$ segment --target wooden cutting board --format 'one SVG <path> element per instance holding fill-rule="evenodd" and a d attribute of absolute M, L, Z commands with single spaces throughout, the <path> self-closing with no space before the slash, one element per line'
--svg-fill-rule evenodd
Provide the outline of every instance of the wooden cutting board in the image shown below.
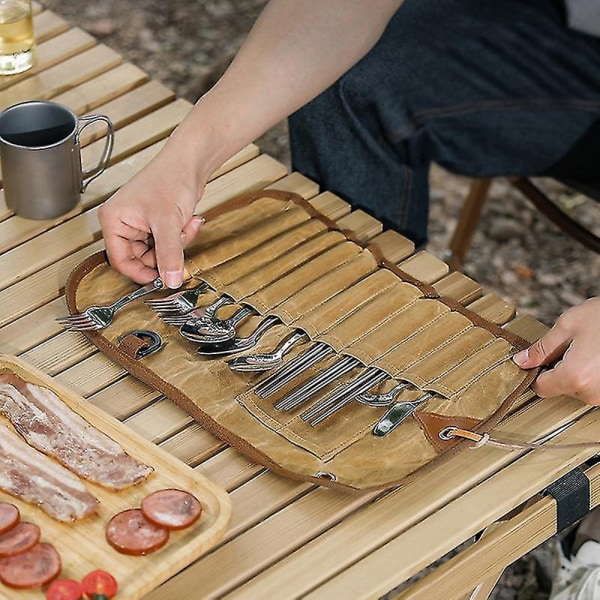
<path fill-rule="evenodd" d="M 90 492 L 100 500 L 100 508 L 95 516 L 73 523 L 62 523 L 50 517 L 40 509 L 0 491 L 0 499 L 16 504 L 21 511 L 21 519 L 40 525 L 43 541 L 52 543 L 62 558 L 62 571 L 59 577 L 79 580 L 92 569 L 103 569 L 111 573 L 120 584 L 116 599 L 131 600 L 139 598 L 191 563 L 211 548 L 221 539 L 230 520 L 231 506 L 228 493 L 180 461 L 143 438 L 66 387 L 32 366 L 12 356 L 0 354 L 0 373 L 11 372 L 29 382 L 51 389 L 72 409 L 101 431 L 119 443 L 127 453 L 154 468 L 154 473 L 144 482 L 128 489 L 116 492 L 85 481 Z M 105 527 L 111 517 L 119 511 L 140 506 L 141 500 L 151 492 L 164 488 L 180 488 L 191 492 L 202 502 L 203 510 L 200 520 L 190 528 L 180 531 L 173 531 L 166 546 L 147 556 L 130 556 L 118 553 L 105 541 Z M 23 591 L 11 589 L 0 584 L 0 598 L 8 600 L 41 600 L 45 592 L 38 590 Z"/>

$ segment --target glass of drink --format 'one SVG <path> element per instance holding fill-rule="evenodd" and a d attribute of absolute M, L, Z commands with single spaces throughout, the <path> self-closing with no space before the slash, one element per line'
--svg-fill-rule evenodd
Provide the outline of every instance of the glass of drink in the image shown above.
<path fill-rule="evenodd" d="M 28 69 L 33 65 L 34 55 L 34 42 L 32 12 L 31 0 L 0 0 L 0 75 L 9 75 L 19 73 Z"/>

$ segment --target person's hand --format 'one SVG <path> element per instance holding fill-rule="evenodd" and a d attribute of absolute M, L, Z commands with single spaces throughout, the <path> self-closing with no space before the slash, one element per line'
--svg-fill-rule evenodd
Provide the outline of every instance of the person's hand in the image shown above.
<path fill-rule="evenodd" d="M 104 237 L 107 254 L 112 267 L 137 283 L 146 284 L 160 275 L 165 285 L 171 288 L 178 288 L 183 280 L 183 250 L 197 234 L 203 222 L 202 218 L 193 214 L 201 192 L 189 176 L 195 170 L 186 168 L 165 150 L 102 205 L 98 214 Z"/>
<path fill-rule="evenodd" d="M 552 329 L 529 347 L 513 356 L 516 364 L 525 369 L 548 366 L 536 379 L 532 387 L 540 397 L 550 397 L 564 394 L 577 398 L 588 404 L 600 405 L 600 297 L 596 297 L 568 310 L 559 317 Z"/>
<path fill-rule="evenodd" d="M 139 283 L 147 283 L 159 274 L 168 287 L 179 287 L 183 277 L 183 249 L 195 235 L 202 222 L 192 216 L 210 175 L 243 148 L 333 84 L 377 43 L 402 0 L 374 0 L 370 2 L 341 0 L 295 2 L 291 0 L 269 0 L 240 50 L 222 77 L 196 104 L 172 135 L 164 148 L 152 162 L 100 208 L 99 217 L 110 262 L 115 269 Z M 286 36 L 273 35 L 273 31 L 286 31 Z"/>

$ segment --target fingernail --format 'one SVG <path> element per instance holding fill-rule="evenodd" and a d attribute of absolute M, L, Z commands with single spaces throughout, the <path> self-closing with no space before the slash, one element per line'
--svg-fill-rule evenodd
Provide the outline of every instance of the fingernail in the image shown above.
<path fill-rule="evenodd" d="M 516 364 L 520 366 L 526 364 L 529 359 L 529 348 L 526 348 L 513 356 L 513 360 Z"/>
<path fill-rule="evenodd" d="M 195 217 L 198 221 L 200 225 L 204 224 L 206 221 L 205 217 L 204 217 L 200 215 L 196 215 Z"/>
<path fill-rule="evenodd" d="M 166 271 L 164 278 L 164 282 L 167 287 L 173 289 L 177 289 L 182 285 L 183 277 L 183 271 Z"/>

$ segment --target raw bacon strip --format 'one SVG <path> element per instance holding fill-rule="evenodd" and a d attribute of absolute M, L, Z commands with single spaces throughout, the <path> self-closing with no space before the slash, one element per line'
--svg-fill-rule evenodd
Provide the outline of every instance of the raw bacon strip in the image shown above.
<path fill-rule="evenodd" d="M 202 509 L 200 501 L 193 495 L 187 491 L 176 489 L 163 489 L 152 493 L 143 499 L 141 505 L 141 510 L 145 518 L 152 523 L 156 525 L 175 530 L 187 528 L 197 521 L 201 515 Z"/>
<path fill-rule="evenodd" d="M 60 573 L 62 567 L 60 556 L 54 547 L 48 543 L 38 543 L 28 551 L 18 555 L 0 559 L 0 581 L 6 585 L 13 588 L 28 589 L 39 588 L 51 581 Z"/>
<path fill-rule="evenodd" d="M 32 446 L 57 460 L 70 470 L 84 478 L 100 484 L 109 489 L 120 490 L 145 480 L 154 469 L 134 459 L 124 451 L 118 443 L 94 427 L 71 409 L 51 390 L 24 381 L 16 376 L 6 374 L 0 377 L 0 410 L 11 422 L 19 434 Z"/>
<path fill-rule="evenodd" d="M 8 502 L 0 502 L 0 536 L 16 526 L 20 519 L 20 512 L 17 506 Z"/>
<path fill-rule="evenodd" d="M 71 521 L 85 517 L 95 512 L 98 506 L 98 500 L 89 493 L 83 483 L 73 474 L 58 463 L 32 448 L 6 426 L 2 425 L 0 429 L 0 488 L 13 496 L 37 505 L 52 517 L 60 521 Z"/>
<path fill-rule="evenodd" d="M 128 509 L 113 516 L 106 527 L 106 538 L 109 544 L 118 551 L 125 554 L 141 556 L 155 551 L 165 545 L 171 535 L 168 529 L 154 525 L 145 519 L 140 509 Z"/>

